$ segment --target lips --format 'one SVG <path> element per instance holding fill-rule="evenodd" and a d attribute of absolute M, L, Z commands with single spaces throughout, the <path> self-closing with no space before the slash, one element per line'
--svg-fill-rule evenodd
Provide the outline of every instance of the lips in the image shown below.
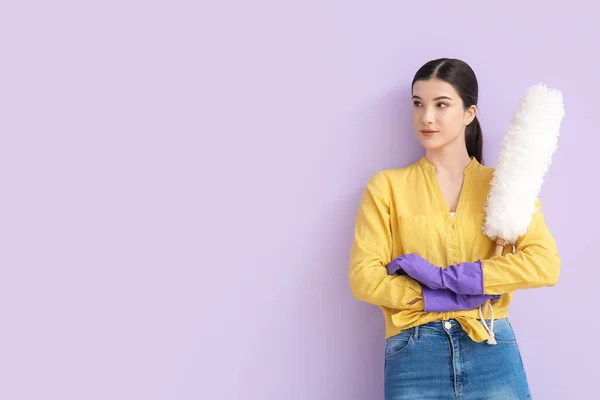
<path fill-rule="evenodd" d="M 428 130 L 421 130 L 420 132 L 425 136 L 429 137 L 434 135 L 434 134 L 439 132 L 440 131 Z"/>

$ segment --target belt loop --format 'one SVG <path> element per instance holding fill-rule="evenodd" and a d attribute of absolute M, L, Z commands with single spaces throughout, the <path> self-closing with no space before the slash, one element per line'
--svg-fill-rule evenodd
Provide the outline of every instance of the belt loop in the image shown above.
<path fill-rule="evenodd" d="M 419 326 L 415 326 L 414 329 L 413 335 L 416 341 L 417 340 L 419 339 Z"/>

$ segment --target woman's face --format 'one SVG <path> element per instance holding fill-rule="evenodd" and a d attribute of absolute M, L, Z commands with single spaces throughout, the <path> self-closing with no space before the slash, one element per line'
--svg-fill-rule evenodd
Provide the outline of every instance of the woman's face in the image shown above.
<path fill-rule="evenodd" d="M 412 118 L 414 131 L 422 145 L 428 150 L 442 147 L 460 140 L 464 143 L 465 127 L 475 118 L 476 106 L 472 106 L 465 110 L 463 102 L 459 95 L 452 85 L 438 79 L 434 78 L 428 80 L 415 82 L 413 89 L 413 101 Z"/>

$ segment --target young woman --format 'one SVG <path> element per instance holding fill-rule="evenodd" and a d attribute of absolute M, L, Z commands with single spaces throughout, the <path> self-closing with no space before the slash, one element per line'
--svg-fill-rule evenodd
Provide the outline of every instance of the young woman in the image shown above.
<path fill-rule="evenodd" d="M 424 156 L 408 167 L 381 171 L 374 175 L 367 184 L 357 216 L 349 276 L 352 293 L 359 300 L 379 306 L 384 314 L 386 330 L 385 369 L 385 400 L 400 399 L 529 399 L 530 393 L 523 364 L 507 312 L 515 290 L 553 286 L 559 277 L 560 261 L 554 238 L 544 222 L 539 200 L 527 233 L 518 239 L 514 249 L 508 245 L 501 256 L 494 256 L 495 243 L 483 234 L 484 208 L 494 170 L 482 165 L 482 133 L 477 117 L 478 85 L 474 72 L 464 61 L 453 59 L 437 59 L 422 65 L 412 82 L 413 128 L 425 151 Z"/>

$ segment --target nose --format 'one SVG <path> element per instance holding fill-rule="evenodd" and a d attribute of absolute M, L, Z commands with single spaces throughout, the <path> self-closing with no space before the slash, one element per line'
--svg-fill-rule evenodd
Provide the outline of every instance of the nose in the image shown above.
<path fill-rule="evenodd" d="M 434 110 L 433 110 L 429 107 L 425 107 L 423 111 L 422 116 L 421 122 L 424 124 L 432 124 L 434 121 Z"/>

